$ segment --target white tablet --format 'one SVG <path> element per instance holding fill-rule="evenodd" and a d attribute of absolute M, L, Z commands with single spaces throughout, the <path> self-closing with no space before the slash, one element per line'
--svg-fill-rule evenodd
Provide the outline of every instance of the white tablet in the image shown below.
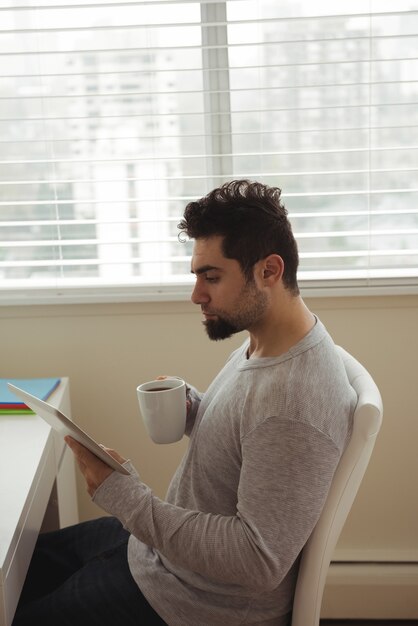
<path fill-rule="evenodd" d="M 63 437 L 70 436 L 83 445 L 111 468 L 123 474 L 129 475 L 131 473 L 109 454 L 95 441 L 71 420 L 55 407 L 8 382 L 9 389 L 17 396 L 31 409 L 39 416 L 47 422 L 52 428 L 60 433 Z"/>

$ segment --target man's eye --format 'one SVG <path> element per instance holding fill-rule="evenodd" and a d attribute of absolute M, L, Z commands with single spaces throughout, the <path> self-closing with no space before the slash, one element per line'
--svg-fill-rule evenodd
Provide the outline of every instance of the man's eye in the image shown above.
<path fill-rule="evenodd" d="M 206 276 L 206 282 L 213 283 L 217 282 L 219 279 L 218 277 L 208 276 Z"/>

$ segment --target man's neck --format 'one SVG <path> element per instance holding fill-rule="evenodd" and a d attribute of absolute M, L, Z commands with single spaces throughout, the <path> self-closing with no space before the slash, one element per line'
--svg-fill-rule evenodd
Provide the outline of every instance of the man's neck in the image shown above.
<path fill-rule="evenodd" d="M 256 328 L 250 330 L 250 344 L 248 352 L 248 358 L 272 357 L 280 356 L 285 353 L 307 335 L 316 323 L 316 318 L 308 309 L 300 296 L 285 297 L 284 301 L 278 303 L 270 309 L 262 323 Z"/>

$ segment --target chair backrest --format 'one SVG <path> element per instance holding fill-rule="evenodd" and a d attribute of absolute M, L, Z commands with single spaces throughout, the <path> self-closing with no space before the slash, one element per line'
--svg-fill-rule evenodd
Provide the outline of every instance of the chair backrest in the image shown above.
<path fill-rule="evenodd" d="M 340 347 L 337 348 L 342 357 L 350 383 L 357 393 L 358 400 L 353 419 L 352 435 L 338 465 L 320 518 L 302 552 L 294 599 L 292 615 L 292 626 L 319 626 L 322 598 L 327 574 L 334 549 L 366 470 L 382 420 L 383 409 L 381 396 L 375 383 L 368 371 L 352 356 Z"/>

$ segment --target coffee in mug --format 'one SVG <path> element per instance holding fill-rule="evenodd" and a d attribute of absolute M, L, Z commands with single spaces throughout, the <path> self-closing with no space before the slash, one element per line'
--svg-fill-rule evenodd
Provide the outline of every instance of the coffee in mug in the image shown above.
<path fill-rule="evenodd" d="M 153 380 L 138 386 L 137 391 L 138 400 L 144 424 L 149 435 L 155 443 L 172 443 L 180 440 L 185 432 L 186 420 L 186 385 L 185 381 L 179 378 L 172 377 L 161 380 Z"/>

